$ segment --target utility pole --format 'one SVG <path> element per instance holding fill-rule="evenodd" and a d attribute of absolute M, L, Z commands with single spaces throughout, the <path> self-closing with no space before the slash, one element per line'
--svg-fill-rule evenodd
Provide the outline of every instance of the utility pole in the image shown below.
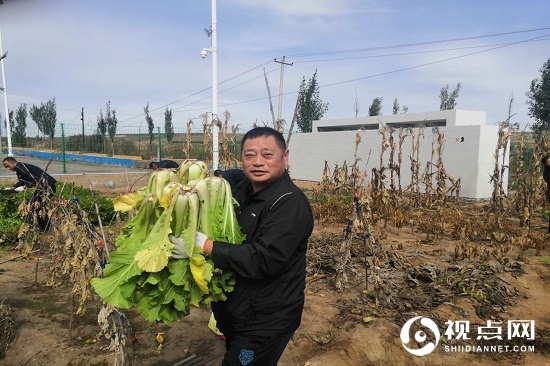
<path fill-rule="evenodd" d="M 12 145 L 11 127 L 8 106 L 7 93 L 5 76 L 4 63 L 4 59 L 7 55 L 7 52 L 3 53 L 2 45 L 2 41 L 1 28 L 0 30 L 0 61 L 2 76 L 2 89 L 4 96 L 4 105 L 6 117 L 6 126 L 7 144 L 8 148 L 7 155 L 9 156 L 13 156 Z"/>
<path fill-rule="evenodd" d="M 284 69 L 284 65 L 288 65 L 292 67 L 293 63 L 286 63 L 285 60 L 285 56 L 283 56 L 281 62 L 274 58 L 274 62 L 279 63 L 281 64 L 280 79 L 279 92 L 278 109 L 277 126 L 277 130 L 282 133 L 283 132 L 283 128 L 281 119 L 282 113 L 282 101 L 283 91 Z"/>
<path fill-rule="evenodd" d="M 84 109 L 82 106 L 81 113 L 82 131 L 82 145 L 81 152 L 84 152 L 85 148 L 85 136 L 84 119 Z"/>
<path fill-rule="evenodd" d="M 218 136 L 219 132 L 218 127 L 218 114 L 217 110 L 218 104 L 217 62 L 217 19 L 216 0 L 211 0 L 211 25 L 210 29 L 205 29 L 205 33 L 211 38 L 211 47 L 202 49 L 201 56 L 204 60 L 207 56 L 207 52 L 212 53 L 212 112 L 210 120 L 213 138 L 212 145 L 213 143 L 213 170 L 218 169 L 219 155 L 219 147 Z"/>
<path fill-rule="evenodd" d="M 213 139 L 213 170 L 217 170 L 219 161 L 218 124 L 218 113 L 217 109 L 218 105 L 217 73 L 217 17 L 216 0 L 211 0 L 212 13 L 211 38 L 212 68 L 212 117 Z"/>

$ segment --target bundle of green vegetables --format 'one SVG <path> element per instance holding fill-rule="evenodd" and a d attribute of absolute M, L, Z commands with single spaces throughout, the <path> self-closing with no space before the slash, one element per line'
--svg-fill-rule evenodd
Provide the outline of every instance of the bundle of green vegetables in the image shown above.
<path fill-rule="evenodd" d="M 176 320 L 189 314 L 190 305 L 200 307 L 215 301 L 225 301 L 227 293 L 233 291 L 234 279 L 232 273 L 215 269 L 211 259 L 202 255 L 194 241 L 197 230 L 216 240 L 239 244 L 244 240 L 233 209 L 234 201 L 228 181 L 215 177 L 207 178 L 208 170 L 203 162 L 182 165 L 178 171 L 162 170 L 153 172 L 146 188 L 137 194 L 129 195 L 115 203 L 115 209 L 126 210 L 133 205 L 139 205 L 139 212 L 121 231 L 115 242 L 117 250 L 112 252 L 110 259 L 104 270 L 104 277 L 91 279 L 93 288 L 107 303 L 120 308 L 129 308 L 135 305 L 137 311 L 147 320 L 167 322 Z M 169 234 L 179 237 L 183 235 L 189 259 L 172 259 L 173 244 L 169 241 Z"/>

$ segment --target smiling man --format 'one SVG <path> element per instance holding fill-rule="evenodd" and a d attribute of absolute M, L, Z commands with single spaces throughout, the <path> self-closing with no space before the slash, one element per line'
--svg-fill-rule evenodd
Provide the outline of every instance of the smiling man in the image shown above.
<path fill-rule="evenodd" d="M 246 132 L 241 144 L 243 171 L 246 177 L 231 188 L 235 198 L 238 202 L 237 215 L 240 226 L 247 239 L 241 246 L 222 242 L 215 242 L 198 232 L 195 242 L 201 247 L 204 254 L 211 256 L 216 268 L 233 271 L 236 277 L 236 285 L 226 301 L 213 303 L 212 308 L 219 328 L 226 338 L 226 353 L 222 365 L 276 365 L 288 342 L 300 324 L 304 303 L 307 242 L 313 229 L 313 218 L 311 208 L 305 195 L 291 180 L 286 170 L 289 154 L 283 136 L 276 130 L 266 127 L 259 127 Z M 174 252 L 185 253 L 185 244 L 172 237 Z"/>

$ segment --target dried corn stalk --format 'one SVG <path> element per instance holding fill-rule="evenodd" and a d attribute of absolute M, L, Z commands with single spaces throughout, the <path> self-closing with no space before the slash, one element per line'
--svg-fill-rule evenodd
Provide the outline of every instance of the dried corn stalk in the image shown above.
<path fill-rule="evenodd" d="M 497 228 L 502 228 L 502 217 L 505 211 L 504 202 L 506 195 L 504 191 L 503 178 L 506 167 L 504 164 L 505 160 L 505 156 L 511 136 L 514 131 L 514 127 L 507 121 L 500 124 L 498 134 L 498 139 L 494 154 L 495 162 L 495 166 L 493 174 L 491 177 L 491 182 L 493 183 L 492 204 L 492 211 L 494 215 L 494 223 Z M 503 150 L 502 157 L 502 163 L 499 161 L 500 157 L 500 150 Z"/>
<path fill-rule="evenodd" d="M 411 136 L 410 166 L 411 172 L 411 182 L 407 189 L 413 193 L 415 198 L 415 206 L 420 204 L 419 200 L 420 190 L 420 177 L 419 179 L 420 169 L 419 153 L 420 147 L 420 138 L 424 136 L 424 129 L 422 128 L 418 129 L 418 134 L 416 134 L 417 129 L 409 128 L 409 132 Z"/>
<path fill-rule="evenodd" d="M 232 161 L 235 166 L 237 166 L 239 162 L 238 158 L 237 157 L 239 154 L 239 147 L 237 143 L 237 136 L 239 129 L 240 124 L 238 124 L 232 126 L 232 137 L 231 137 L 233 149 L 232 147 Z"/>
<path fill-rule="evenodd" d="M 432 181 L 433 175 L 434 158 L 436 149 L 435 146 L 437 139 L 438 131 L 437 127 L 432 127 L 432 138 L 431 153 L 430 160 L 426 164 L 424 172 L 422 176 L 422 183 L 424 184 L 425 188 L 423 203 L 423 206 L 427 208 L 432 208 L 434 190 Z"/>
<path fill-rule="evenodd" d="M 211 129 L 212 125 L 208 121 L 208 114 L 204 114 L 200 116 L 202 120 L 203 132 L 203 143 L 205 155 L 204 160 L 207 164 L 211 164 L 213 160 L 212 139 Z"/>
<path fill-rule="evenodd" d="M 388 168 L 390 171 L 390 188 L 391 192 L 395 192 L 396 189 L 395 178 L 396 167 L 394 163 L 396 145 L 394 142 L 394 135 L 393 135 L 395 131 L 394 129 L 390 127 L 389 130 L 389 134 L 388 143 L 390 150 Z"/>
<path fill-rule="evenodd" d="M 187 126 L 186 135 L 186 145 L 183 151 L 185 155 L 186 159 L 190 159 L 190 153 L 192 146 L 192 142 L 191 127 L 193 124 L 192 119 L 187 120 L 186 128 Z"/>
<path fill-rule="evenodd" d="M 330 189 L 331 183 L 331 173 L 328 161 L 325 160 L 325 164 L 323 172 L 320 183 L 321 188 L 323 191 L 327 191 Z"/>
<path fill-rule="evenodd" d="M 229 137 L 228 132 L 229 121 L 231 117 L 230 113 L 227 110 L 223 112 L 225 120 L 223 124 L 221 124 L 219 141 L 220 147 L 220 161 L 222 165 L 226 167 L 231 165 L 233 158 L 231 149 L 230 145 L 232 144 Z"/>
<path fill-rule="evenodd" d="M 396 173 L 398 177 L 398 188 L 400 192 L 402 191 L 401 176 L 401 169 L 403 158 L 403 150 L 402 146 L 407 135 L 404 132 L 403 128 L 400 128 L 399 133 L 398 154 L 398 163 L 396 169 Z"/>

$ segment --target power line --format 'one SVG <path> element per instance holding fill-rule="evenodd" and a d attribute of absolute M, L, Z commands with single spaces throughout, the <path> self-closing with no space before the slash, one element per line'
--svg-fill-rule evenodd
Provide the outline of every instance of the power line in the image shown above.
<path fill-rule="evenodd" d="M 269 60 L 252 68 L 242 72 L 238 74 L 220 82 L 217 84 L 219 85 L 223 84 L 238 77 L 250 72 L 256 69 L 265 66 L 273 61 Z M 191 94 L 177 100 L 151 110 L 150 113 L 181 101 L 206 91 L 210 90 L 212 87 L 211 86 Z M 140 113 L 124 120 L 120 122 L 121 124 L 138 117 L 143 115 Z"/>
<path fill-rule="evenodd" d="M 550 33 L 542 36 L 536 37 L 529 39 L 510 43 L 484 50 L 473 52 L 466 54 L 435 61 L 390 71 L 371 75 L 347 80 L 332 83 L 318 86 L 321 88 L 338 85 L 356 81 L 395 73 L 440 63 L 462 58 L 474 55 L 491 51 L 502 48 L 545 38 L 550 36 Z M 219 105 L 222 107 L 247 103 L 268 99 L 268 97 L 264 97 Z M 300 91 L 286 92 L 282 95 L 289 95 L 296 94 Z M 202 108 L 198 108 L 194 109 L 188 109 L 180 112 L 202 110 Z"/>
<path fill-rule="evenodd" d="M 433 44 L 455 42 L 460 41 L 477 39 L 500 36 L 507 35 L 524 33 L 529 32 L 533 32 L 545 30 L 549 30 L 550 27 L 543 27 L 545 28 L 540 28 L 517 31 L 511 32 L 497 33 L 493 34 L 476 36 L 456 38 L 446 39 L 440 40 L 419 42 L 393 45 L 386 46 L 352 49 L 333 51 L 326 51 L 320 52 L 299 54 L 291 55 L 287 55 L 287 57 L 295 57 L 293 58 L 316 56 L 322 55 L 339 54 L 346 53 L 363 52 L 367 51 L 388 49 L 410 47 L 422 45 L 428 45 Z"/>
<path fill-rule="evenodd" d="M 400 56 L 420 54 L 435 53 L 440 52 L 460 50 L 498 46 L 504 45 L 508 45 L 511 43 L 498 43 L 492 44 L 460 47 L 441 49 L 433 50 L 417 51 L 397 53 L 364 56 L 346 57 L 338 58 L 322 59 L 312 60 L 296 61 L 293 63 L 308 63 L 317 62 L 338 61 L 359 59 L 378 58 L 396 56 Z M 525 42 L 531 42 L 546 41 L 550 40 L 550 38 L 543 39 L 539 39 L 527 41 Z"/>
<path fill-rule="evenodd" d="M 231 87 L 225 89 L 218 92 L 218 94 L 221 94 L 225 92 L 240 86 L 264 76 L 263 74 L 260 75 L 255 77 L 247 80 L 247 81 L 242 82 Z M 212 96 L 208 96 L 206 97 L 201 99 L 190 103 L 186 105 L 182 106 L 177 109 L 174 110 L 174 113 L 180 113 L 179 109 L 191 105 L 195 104 L 204 100 L 210 99 L 211 97 Z M 278 68 L 276 68 L 266 72 L 266 74 L 269 74 L 273 72 L 278 70 Z"/>
<path fill-rule="evenodd" d="M 321 87 L 325 87 L 343 84 L 346 83 L 361 80 L 375 77 L 399 72 L 413 69 L 436 64 L 466 57 L 495 50 L 517 44 L 524 43 L 534 40 L 550 36 L 549 34 L 542 36 L 533 38 L 528 40 L 524 40 L 510 43 L 505 45 L 495 47 L 485 50 L 478 51 L 462 55 L 452 57 L 436 61 L 421 64 L 409 67 L 399 69 L 391 71 L 358 78 L 337 82 L 320 86 Z"/>

